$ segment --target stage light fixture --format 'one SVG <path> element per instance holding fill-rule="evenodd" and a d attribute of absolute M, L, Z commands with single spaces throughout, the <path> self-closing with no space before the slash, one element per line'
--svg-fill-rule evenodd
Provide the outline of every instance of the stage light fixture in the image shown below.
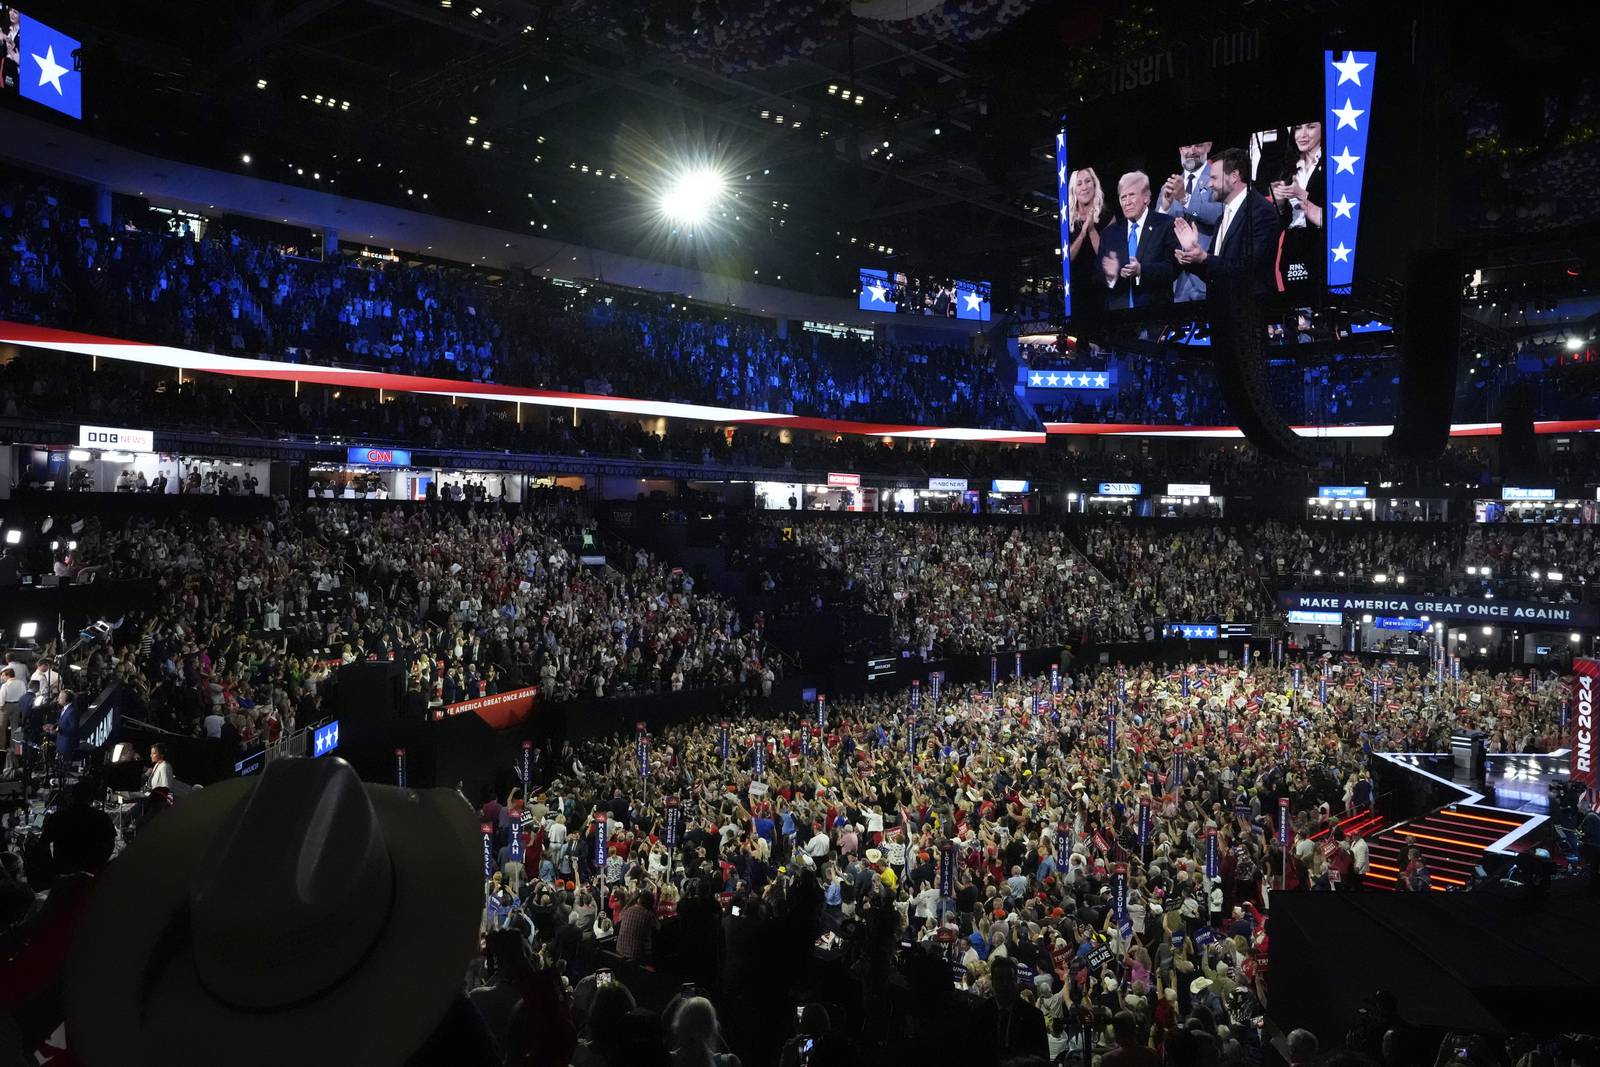
<path fill-rule="evenodd" d="M 714 170 L 702 167 L 683 172 L 671 181 L 659 198 L 658 205 L 664 215 L 677 222 L 693 224 L 704 220 L 726 191 L 726 178 Z"/>
<path fill-rule="evenodd" d="M 38 623 L 35 621 L 26 621 L 20 623 L 18 627 L 18 635 L 19 639 L 26 640 L 34 639 L 37 635 L 38 631 Z"/>
<path fill-rule="evenodd" d="M 5 543 L 9 545 L 15 545 L 20 543 L 22 536 L 22 530 L 13 528 L 6 531 L 5 536 Z"/>
<path fill-rule="evenodd" d="M 89 451 L 81 449 L 71 449 L 68 454 L 69 460 L 73 462 L 86 462 L 92 457 Z"/>

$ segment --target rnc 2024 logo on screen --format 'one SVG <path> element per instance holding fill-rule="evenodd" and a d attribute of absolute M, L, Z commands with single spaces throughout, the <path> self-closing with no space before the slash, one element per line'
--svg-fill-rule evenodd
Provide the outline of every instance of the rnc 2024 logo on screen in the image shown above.
<path fill-rule="evenodd" d="M 74 118 L 81 118 L 82 76 L 80 70 L 80 42 L 8 5 L 0 4 L 0 29 L 5 35 L 6 49 L 0 67 L 0 84 L 6 92 L 11 92 Z"/>

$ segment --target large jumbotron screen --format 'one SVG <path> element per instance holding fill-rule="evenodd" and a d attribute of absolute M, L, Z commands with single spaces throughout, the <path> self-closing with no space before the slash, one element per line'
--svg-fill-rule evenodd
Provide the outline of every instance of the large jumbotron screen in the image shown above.
<path fill-rule="evenodd" d="M 1145 153 L 1127 145 L 1103 162 L 1087 151 L 1075 158 L 1072 129 L 1065 119 L 1055 138 L 1058 215 L 1066 315 L 1168 306 L 1205 299 L 1208 268 L 1186 263 L 1184 253 L 1197 245 L 1209 255 L 1246 255 L 1259 267 L 1259 288 L 1310 304 L 1324 293 L 1347 294 L 1353 281 L 1376 61 L 1375 51 L 1324 52 L 1322 113 L 1283 113 L 1276 124 L 1257 123 L 1235 130 L 1224 124 L 1192 133 L 1192 141 Z M 1152 162 L 1128 170 L 1114 161 L 1142 157 Z"/>

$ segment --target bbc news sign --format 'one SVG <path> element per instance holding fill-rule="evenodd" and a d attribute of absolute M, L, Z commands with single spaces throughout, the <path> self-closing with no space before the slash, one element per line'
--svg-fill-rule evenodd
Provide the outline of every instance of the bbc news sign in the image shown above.
<path fill-rule="evenodd" d="M 1594 605 L 1545 603 L 1491 599 L 1440 598 L 1423 595 L 1377 594 L 1350 594 L 1296 591 L 1278 591 L 1276 596 L 1279 607 L 1286 611 L 1329 611 L 1394 615 L 1426 615 L 1433 619 L 1460 621 L 1537 623 L 1561 627 L 1594 627 L 1600 624 L 1600 609 Z"/>
<path fill-rule="evenodd" d="M 153 431 L 127 428 L 80 425 L 78 442 L 79 448 L 105 450 L 120 450 L 140 452 L 154 452 Z"/>
<path fill-rule="evenodd" d="M 927 488 L 931 491 L 944 491 L 965 492 L 968 486 L 968 480 L 964 478 L 929 478 Z"/>
<path fill-rule="evenodd" d="M 861 478 L 860 474 L 851 473 L 829 472 L 827 476 L 827 485 L 831 487 L 859 487 L 861 483 Z"/>
<path fill-rule="evenodd" d="M 1595 798 L 1600 780 L 1596 773 L 1595 730 L 1594 718 L 1596 691 L 1600 686 L 1600 660 L 1592 658 L 1579 658 L 1574 660 L 1575 675 L 1572 702 L 1571 781 L 1580 784 L 1590 798 Z"/>

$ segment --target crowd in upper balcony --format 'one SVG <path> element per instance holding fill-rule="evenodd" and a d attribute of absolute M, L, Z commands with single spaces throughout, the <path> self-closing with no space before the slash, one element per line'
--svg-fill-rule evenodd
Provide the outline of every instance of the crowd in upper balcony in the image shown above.
<path fill-rule="evenodd" d="M 1020 418 L 990 352 L 967 345 L 903 344 L 780 329 L 771 322 L 645 296 L 511 276 L 495 280 L 480 272 L 441 265 L 315 256 L 298 248 L 213 224 L 201 239 L 143 228 L 127 217 L 108 227 L 94 224 L 82 190 L 15 174 L 0 190 L 0 275 L 9 283 L 0 297 L 0 314 L 9 319 L 228 354 L 370 367 L 407 373 L 774 411 L 811 416 L 933 424 L 1012 425 Z"/>

